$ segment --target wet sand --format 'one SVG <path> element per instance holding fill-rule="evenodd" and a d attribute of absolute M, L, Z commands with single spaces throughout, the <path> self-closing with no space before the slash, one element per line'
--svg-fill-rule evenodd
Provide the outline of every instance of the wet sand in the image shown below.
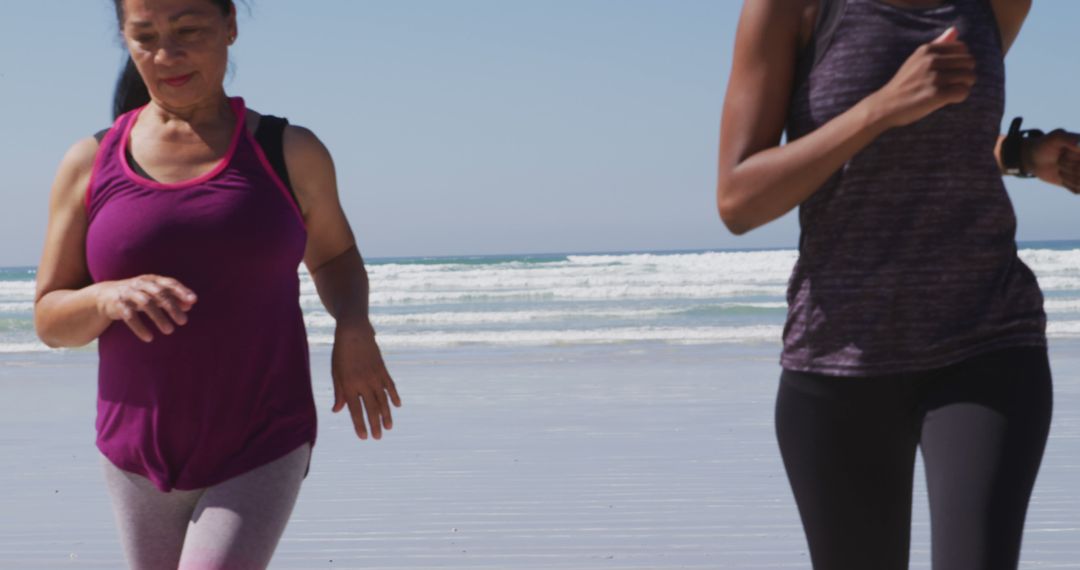
<path fill-rule="evenodd" d="M 453 350 L 391 352 L 387 358 L 405 401 L 392 432 L 381 442 L 356 441 L 346 416 L 331 414 L 327 351 L 312 353 L 321 432 L 310 472 L 272 569 L 541 569 L 810 568 L 804 539 L 779 458 L 772 429 L 772 406 L 779 369 L 773 345 L 683 346 L 651 344 L 533 349 L 458 348 Z M 123 563 L 93 441 L 95 354 L 87 350 L 53 354 L 3 355 L 0 364 L 0 568 L 122 568 Z M 1029 513 L 1022 568 L 1080 568 L 1080 342 L 1055 342 L 1051 352 L 1056 385 L 1054 429 Z M 920 465 L 915 498 L 912 568 L 929 568 L 928 519 Z"/>

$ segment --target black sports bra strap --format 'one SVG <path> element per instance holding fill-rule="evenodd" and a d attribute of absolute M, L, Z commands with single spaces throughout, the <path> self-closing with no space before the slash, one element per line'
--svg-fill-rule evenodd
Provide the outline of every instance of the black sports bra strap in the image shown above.
<path fill-rule="evenodd" d="M 275 172 L 287 188 L 294 202 L 300 206 L 290 181 L 284 155 L 283 142 L 284 131 L 288 123 L 288 119 L 269 115 L 265 115 L 260 118 L 259 124 L 254 134 L 255 139 L 262 149 Z"/>

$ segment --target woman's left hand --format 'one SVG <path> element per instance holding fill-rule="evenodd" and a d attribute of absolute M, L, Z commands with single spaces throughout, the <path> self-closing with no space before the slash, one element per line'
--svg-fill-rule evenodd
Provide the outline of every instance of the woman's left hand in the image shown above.
<path fill-rule="evenodd" d="M 335 330 L 335 340 L 332 353 L 332 374 L 335 397 L 333 412 L 338 412 L 347 406 L 352 417 L 356 434 L 363 440 L 368 439 L 369 429 L 365 422 L 366 413 L 371 437 L 377 440 L 381 438 L 382 430 L 392 429 L 391 402 L 394 407 L 401 407 L 401 401 L 393 381 L 384 363 L 371 324 L 366 321 L 362 323 L 339 322 Z"/>
<path fill-rule="evenodd" d="M 1080 194 L 1080 147 L 1077 146 L 1080 141 L 1080 134 L 1069 132 L 1062 129 L 1057 129 L 1039 138 L 1029 139 L 1025 163 L 1029 166 L 1029 171 L 1043 181 L 1064 187 L 1076 194 Z"/>

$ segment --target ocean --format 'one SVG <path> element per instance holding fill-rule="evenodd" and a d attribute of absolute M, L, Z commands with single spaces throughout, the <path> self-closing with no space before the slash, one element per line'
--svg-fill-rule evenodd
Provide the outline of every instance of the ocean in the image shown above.
<path fill-rule="evenodd" d="M 806 542 L 776 444 L 773 422 L 786 281 L 797 254 L 793 249 L 390 259 L 370 259 L 373 321 L 404 405 L 394 410 L 394 427 L 381 442 L 357 440 L 348 413 L 334 414 L 329 347 L 333 323 L 321 308 L 309 276 L 302 272 L 302 300 L 312 344 L 312 381 L 320 433 L 308 477 L 271 569 L 455 570 L 505 568 L 520 570 L 614 570 L 807 568 Z M 8 460 L 0 474 L 0 521 L 0 568 L 39 569 L 61 568 L 112 569 L 125 566 L 94 440 L 97 358 L 94 347 L 50 351 L 35 338 L 32 325 L 33 268 L 0 269 L 0 405 L 0 455 Z M 1034 269 L 1046 294 L 1054 381 L 1054 423 L 1025 524 L 1024 567 L 1076 568 L 1080 551 L 1080 242 L 1022 243 L 1021 257 Z M 911 569 L 926 570 L 931 566 L 929 517 L 925 477 L 914 477 Z"/>
<path fill-rule="evenodd" d="M 433 349 L 466 346 L 532 346 L 603 345 L 633 343 L 695 344 L 779 344 L 786 311 L 785 285 L 798 253 L 793 249 L 572 254 L 370 259 L 367 263 L 371 284 L 371 315 L 382 346 L 388 350 Z M 1034 270 L 1045 293 L 1050 338 L 1080 338 L 1080 241 L 1021 243 L 1020 256 Z M 0 268 L 0 354 L 50 351 L 35 338 L 32 321 L 34 268 Z M 331 345 L 334 320 L 323 310 L 309 274 L 301 267 L 301 301 L 312 347 Z"/>

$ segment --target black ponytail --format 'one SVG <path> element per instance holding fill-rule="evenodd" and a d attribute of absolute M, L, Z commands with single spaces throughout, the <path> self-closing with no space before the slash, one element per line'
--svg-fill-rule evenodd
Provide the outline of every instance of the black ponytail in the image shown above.
<path fill-rule="evenodd" d="M 114 119 L 125 113 L 148 104 L 150 100 L 150 94 L 131 57 L 129 56 L 117 82 L 113 100 L 113 115 Z"/>
<path fill-rule="evenodd" d="M 113 99 L 113 115 L 114 119 L 125 113 L 150 103 L 150 97 L 148 89 L 132 60 L 129 56 L 117 82 Z M 234 0 L 209 0 L 221 9 L 223 14 L 227 16 L 234 10 Z M 123 0 L 113 0 L 118 22 L 122 28 L 124 20 Z"/>

